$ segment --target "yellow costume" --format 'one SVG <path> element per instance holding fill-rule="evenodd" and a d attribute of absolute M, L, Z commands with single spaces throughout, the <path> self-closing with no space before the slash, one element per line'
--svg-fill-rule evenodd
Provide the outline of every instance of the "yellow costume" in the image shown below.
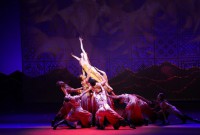
<path fill-rule="evenodd" d="M 103 81 L 102 76 L 95 68 L 91 66 L 89 67 L 88 65 L 84 64 L 82 67 L 84 71 L 88 74 L 90 74 L 90 77 L 97 81 L 98 82 L 102 82 Z M 105 83 L 108 84 L 103 86 L 107 92 L 111 92 L 112 90 L 110 86 L 108 85 L 110 84 Z"/>
<path fill-rule="evenodd" d="M 90 66 L 86 65 L 88 64 L 83 64 L 82 67 L 84 71 L 88 74 L 90 74 L 90 77 L 97 81 L 98 82 L 102 82 L 103 80 L 101 74 L 97 71 L 96 70 L 94 67 Z"/>

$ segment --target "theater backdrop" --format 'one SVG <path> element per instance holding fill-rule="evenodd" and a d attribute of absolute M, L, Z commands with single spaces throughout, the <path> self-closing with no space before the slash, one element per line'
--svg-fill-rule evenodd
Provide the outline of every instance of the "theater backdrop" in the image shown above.
<path fill-rule="evenodd" d="M 200 86 L 200 35 L 200 9 L 198 5 L 200 5 L 200 1 L 196 0 L 172 0 L 174 1 L 164 0 L 160 1 L 156 0 L 50 0 L 20 0 L 22 55 L 23 73 L 14 73 L 8 77 L 21 77 L 21 81 L 23 81 L 23 85 L 19 85 L 22 89 L 23 95 L 19 98 L 26 102 L 55 102 L 62 101 L 63 95 L 56 88 L 55 84 L 57 80 L 62 80 L 68 83 L 73 87 L 80 87 L 80 82 L 77 77 L 81 74 L 81 68 L 77 60 L 71 57 L 71 53 L 80 56 L 81 51 L 78 37 L 82 36 L 84 47 L 88 54 L 92 65 L 106 72 L 108 76 L 110 85 L 113 87 L 116 94 L 127 93 L 136 93 L 153 100 L 159 92 L 165 92 L 170 100 L 200 100 L 199 90 Z"/>

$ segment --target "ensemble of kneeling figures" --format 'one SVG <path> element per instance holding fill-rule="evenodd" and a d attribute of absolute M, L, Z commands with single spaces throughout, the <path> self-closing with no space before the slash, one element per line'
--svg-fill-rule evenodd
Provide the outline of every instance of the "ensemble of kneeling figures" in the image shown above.
<path fill-rule="evenodd" d="M 146 126 L 150 123 L 154 123 L 159 119 L 164 125 L 169 124 L 168 118 L 169 114 L 173 114 L 177 116 L 184 123 L 188 120 L 194 121 L 199 123 L 200 121 L 185 115 L 174 106 L 169 103 L 166 99 L 164 93 L 159 93 L 156 100 L 154 102 L 150 101 L 139 95 L 133 94 L 126 94 L 116 95 L 111 87 L 108 83 L 108 79 L 105 72 L 91 65 L 88 57 L 83 47 L 82 39 L 79 38 L 81 46 L 82 53 L 80 58 L 72 54 L 72 58 L 73 57 L 78 60 L 83 72 L 80 76 L 81 83 L 82 87 L 74 89 L 64 82 L 63 81 L 59 81 L 56 83 L 65 95 L 63 104 L 59 111 L 56 115 L 54 119 L 51 124 L 54 130 L 61 124 L 66 124 L 70 128 L 76 128 L 77 125 L 80 124 L 82 128 L 88 128 L 95 125 L 99 129 L 104 129 L 110 123 L 116 131 L 121 126 L 128 126 L 134 129 L 138 126 L 146 125 Z M 114 100 L 118 100 L 126 105 L 123 113 L 120 116 L 115 109 L 114 104 Z M 80 94 L 74 95 L 70 94 L 75 92 Z"/>

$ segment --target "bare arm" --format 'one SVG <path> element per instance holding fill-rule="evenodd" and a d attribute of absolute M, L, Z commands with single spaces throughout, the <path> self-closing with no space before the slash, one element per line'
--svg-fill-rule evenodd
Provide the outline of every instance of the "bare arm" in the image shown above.
<path fill-rule="evenodd" d="M 96 67 L 95 68 L 98 72 L 102 73 L 103 77 L 108 81 L 108 80 L 107 76 L 105 72 L 101 70 Z"/>
<path fill-rule="evenodd" d="M 61 89 L 65 96 L 67 94 L 66 89 L 61 87 Z"/>
<path fill-rule="evenodd" d="M 79 36 L 80 46 L 81 44 L 81 49 L 84 54 L 86 54 L 86 52 L 83 47 L 83 41 L 82 43 L 83 39 L 80 37 Z"/>
<path fill-rule="evenodd" d="M 138 98 L 144 101 L 148 104 L 152 104 L 152 102 L 141 96 L 136 94 L 132 94 L 134 95 Z"/>
<path fill-rule="evenodd" d="M 82 75 L 85 76 L 86 76 L 86 74 L 84 70 L 82 68 Z"/>
<path fill-rule="evenodd" d="M 74 96 L 72 96 L 68 97 L 70 96 L 65 96 L 64 100 L 65 98 L 65 101 L 71 101 L 79 99 L 90 90 L 91 90 L 91 87 L 86 90 L 81 94 Z"/>
<path fill-rule="evenodd" d="M 76 56 L 73 54 L 71 54 L 72 56 L 73 57 L 79 61 L 80 61 L 80 58 Z"/>
<path fill-rule="evenodd" d="M 108 95 L 107 93 L 107 96 L 113 99 L 120 99 L 120 96 L 114 95 Z"/>
<path fill-rule="evenodd" d="M 82 43 L 83 40 L 80 36 L 79 39 L 80 43 L 83 56 L 82 56 L 84 60 L 88 62 L 90 65 L 90 62 L 87 54 L 83 47 L 83 41 Z"/>
<path fill-rule="evenodd" d="M 96 67 L 95 68 L 98 72 L 102 73 L 103 76 L 102 76 L 106 81 L 105 85 L 111 90 L 113 90 L 113 88 L 108 84 L 108 80 L 107 76 L 105 72 L 101 70 Z M 113 92 L 110 93 L 113 95 L 115 95 L 115 93 Z"/>
<path fill-rule="evenodd" d="M 84 88 L 82 87 L 78 88 L 72 88 L 72 90 L 82 90 Z"/>
<path fill-rule="evenodd" d="M 80 98 L 85 94 L 92 89 L 90 86 L 89 88 L 79 95 L 79 99 Z"/>
<path fill-rule="evenodd" d="M 99 83 L 103 86 L 107 83 L 105 82 L 107 82 L 103 76 L 101 76 L 102 80 L 103 81 Z"/>
<path fill-rule="evenodd" d="M 114 96 L 116 95 L 113 91 L 113 90 L 109 93 Z"/>
<path fill-rule="evenodd" d="M 82 89 L 83 91 L 83 87 L 79 87 L 81 88 L 73 88 L 69 91 L 74 92 L 82 93 L 81 92 Z"/>

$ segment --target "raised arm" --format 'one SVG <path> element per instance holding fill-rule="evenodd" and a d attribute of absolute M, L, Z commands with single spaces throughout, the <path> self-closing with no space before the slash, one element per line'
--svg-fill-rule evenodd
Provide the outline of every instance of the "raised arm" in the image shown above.
<path fill-rule="evenodd" d="M 82 69 L 82 75 L 85 76 L 86 76 L 86 72 Z"/>
<path fill-rule="evenodd" d="M 106 91 L 113 95 L 115 95 L 114 91 L 113 93 L 113 88 L 108 84 L 108 80 L 106 80 L 101 74 L 102 82 L 100 82 L 100 85 L 104 87 Z M 106 89 L 106 87 L 107 87 L 107 88 Z M 109 90 L 109 91 L 108 92 L 108 90 Z"/>
<path fill-rule="evenodd" d="M 104 78 L 108 81 L 108 80 L 107 76 L 105 72 L 101 70 L 96 67 L 95 68 L 96 70 L 101 73 Z"/>
<path fill-rule="evenodd" d="M 111 94 L 114 95 L 116 94 L 113 92 L 113 88 L 108 84 L 108 80 L 107 76 L 105 72 L 101 70 L 96 67 L 95 68 L 96 70 L 101 73 L 103 78 L 105 79 L 103 80 L 107 80 L 106 81 L 105 85 L 112 91 Z"/>
<path fill-rule="evenodd" d="M 83 47 L 83 41 L 82 43 L 83 40 L 80 36 L 79 39 L 81 47 L 82 54 L 81 55 L 85 61 L 87 61 L 90 65 L 90 62 L 87 54 Z"/>
<path fill-rule="evenodd" d="M 83 41 L 82 43 L 83 39 L 80 37 L 79 36 L 80 46 L 81 44 L 81 49 L 84 54 L 86 54 L 86 52 L 83 47 Z"/>
<path fill-rule="evenodd" d="M 106 85 L 107 81 L 103 76 L 101 76 L 102 80 L 103 81 L 99 83 L 103 86 Z"/>

